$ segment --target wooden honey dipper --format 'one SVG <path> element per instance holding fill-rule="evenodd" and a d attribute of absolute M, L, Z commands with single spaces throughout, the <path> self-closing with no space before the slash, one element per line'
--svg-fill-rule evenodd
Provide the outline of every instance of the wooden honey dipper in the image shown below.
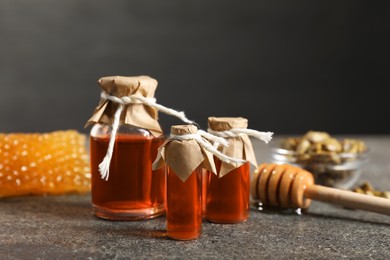
<path fill-rule="evenodd" d="M 304 209 L 310 207 L 311 199 L 341 205 L 353 209 L 359 209 L 383 214 L 390 215 L 390 200 L 385 198 L 371 196 L 350 191 L 315 185 L 313 175 L 309 172 L 301 168 L 287 164 L 269 164 L 263 163 L 255 171 L 251 183 L 251 191 L 253 199 L 261 202 L 267 205 L 277 206 L 285 208 L 299 208 Z"/>

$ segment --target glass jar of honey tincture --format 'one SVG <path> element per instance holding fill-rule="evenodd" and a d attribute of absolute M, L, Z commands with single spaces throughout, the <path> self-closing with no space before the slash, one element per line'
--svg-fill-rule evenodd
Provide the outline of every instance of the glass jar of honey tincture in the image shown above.
<path fill-rule="evenodd" d="M 218 145 L 218 150 L 227 156 L 243 160 L 243 162 L 223 161 L 215 157 L 216 174 L 210 171 L 206 171 L 203 183 L 203 193 L 206 198 L 204 198 L 205 218 L 209 221 L 217 223 L 239 223 L 247 220 L 249 213 L 250 189 L 250 162 L 257 168 L 257 162 L 251 141 L 249 135 L 267 142 L 271 140 L 272 136 L 272 132 L 261 132 L 247 128 L 248 120 L 240 117 L 208 117 L 208 123 L 209 127 L 208 132 L 216 136 L 225 138 L 228 142 L 227 146 Z"/>
<path fill-rule="evenodd" d="M 94 214 L 98 217 L 111 220 L 136 220 L 152 218 L 161 215 L 165 212 L 165 196 L 166 178 L 162 169 L 152 171 L 152 164 L 157 155 L 158 148 L 165 140 L 162 130 L 157 120 L 157 110 L 147 104 L 153 100 L 158 81 L 148 76 L 126 77 L 119 76 L 101 77 L 98 82 L 102 89 L 101 100 L 92 117 L 88 120 L 87 125 L 93 124 L 90 133 L 90 153 L 92 180 L 91 191 Z"/>
<path fill-rule="evenodd" d="M 201 200 L 202 188 L 202 168 L 215 172 L 215 166 L 213 160 L 213 155 L 203 147 L 198 141 L 201 137 L 196 126 L 192 125 L 178 125 L 171 128 L 171 136 L 160 150 L 157 158 L 153 165 L 154 170 L 165 166 L 167 173 L 167 210 L 166 214 L 167 228 L 167 236 L 173 239 L 180 240 L 189 240 L 198 238 L 201 234 L 202 226 L 202 204 Z M 208 143 L 204 139 L 203 142 Z"/>

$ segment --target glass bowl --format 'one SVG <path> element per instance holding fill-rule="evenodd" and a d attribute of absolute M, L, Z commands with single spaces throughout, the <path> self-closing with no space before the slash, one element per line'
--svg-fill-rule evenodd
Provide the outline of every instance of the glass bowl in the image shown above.
<path fill-rule="evenodd" d="M 310 160 L 304 157 L 306 155 L 299 155 L 297 152 L 281 148 L 271 148 L 271 162 L 279 164 L 288 163 L 305 169 L 313 174 L 315 179 L 315 184 L 342 189 L 351 189 L 360 177 L 364 169 L 364 165 L 368 162 L 368 149 L 363 152 L 357 153 L 322 154 L 311 155 Z"/>

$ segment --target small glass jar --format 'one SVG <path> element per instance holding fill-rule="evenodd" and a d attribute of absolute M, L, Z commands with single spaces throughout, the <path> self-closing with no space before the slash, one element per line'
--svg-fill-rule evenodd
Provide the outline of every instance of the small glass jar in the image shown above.
<path fill-rule="evenodd" d="M 228 146 L 219 146 L 220 152 L 230 157 L 243 160 L 244 162 L 239 164 L 223 162 L 218 158 L 214 157 L 217 175 L 210 171 L 207 173 L 207 180 L 204 187 L 206 196 L 206 211 L 204 215 L 207 220 L 215 223 L 228 224 L 239 223 L 247 220 L 249 215 L 250 191 L 250 162 L 257 166 L 252 145 L 248 135 L 243 133 L 247 130 L 248 120 L 240 117 L 208 117 L 209 132 L 218 136 L 226 138 L 228 142 Z M 233 134 L 232 130 L 243 132 L 237 135 L 225 136 L 227 132 Z"/>
<path fill-rule="evenodd" d="M 90 152 L 92 180 L 92 188 L 91 193 L 94 212 L 97 217 L 113 220 L 136 220 L 152 218 L 163 214 L 165 209 L 165 175 L 162 168 L 152 172 L 152 164 L 157 155 L 158 148 L 164 141 L 164 136 L 155 137 L 146 129 L 124 124 L 119 126 L 116 136 L 115 144 L 110 166 L 110 176 L 108 180 L 102 180 L 98 167 L 103 160 L 106 154 L 111 134 L 112 126 L 98 123 L 92 127 L 90 134 Z"/>
<path fill-rule="evenodd" d="M 166 210 L 167 236 L 173 239 L 180 240 L 190 240 L 198 238 L 201 234 L 202 228 L 202 179 L 203 169 L 216 171 L 212 155 L 203 145 L 206 142 L 199 141 L 202 137 L 198 132 L 198 128 L 193 125 L 176 125 L 171 127 L 171 133 L 170 137 L 159 150 L 159 153 L 153 165 L 153 169 L 166 167 L 167 177 L 167 206 Z"/>

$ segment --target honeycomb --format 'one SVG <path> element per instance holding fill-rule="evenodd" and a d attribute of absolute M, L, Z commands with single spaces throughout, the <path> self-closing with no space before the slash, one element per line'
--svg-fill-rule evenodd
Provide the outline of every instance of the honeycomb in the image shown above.
<path fill-rule="evenodd" d="M 0 134 L 0 197 L 4 197 L 28 195 L 44 195 L 72 193 L 81 193 L 90 191 L 90 178 L 91 178 L 88 155 L 86 147 L 86 137 L 82 134 L 74 130 L 66 130 L 47 133 L 20 133 Z"/>

